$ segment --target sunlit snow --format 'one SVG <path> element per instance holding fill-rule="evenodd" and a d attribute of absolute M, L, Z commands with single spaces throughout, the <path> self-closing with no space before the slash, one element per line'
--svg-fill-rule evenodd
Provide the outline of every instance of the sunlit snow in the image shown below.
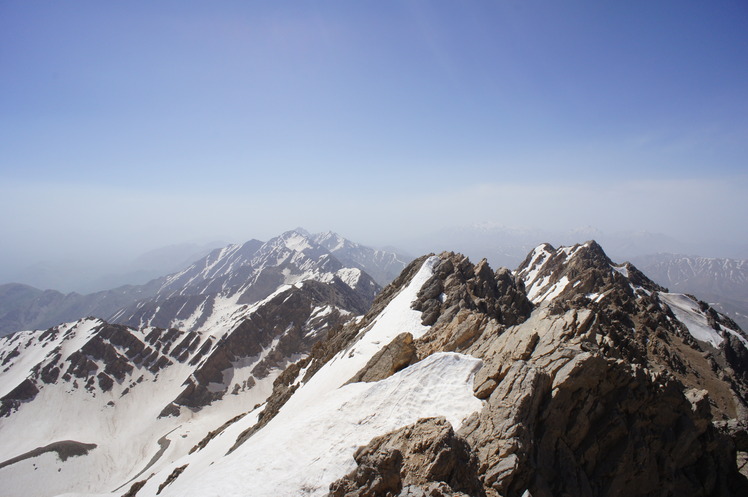
<path fill-rule="evenodd" d="M 285 409 L 268 425 L 236 451 L 203 472 L 181 476 L 160 495 L 171 496 L 256 496 L 326 495 L 331 482 L 356 468 L 352 455 L 358 446 L 366 444 L 374 437 L 414 422 L 423 417 L 445 416 L 457 429 L 468 415 L 481 408 L 482 404 L 473 394 L 472 379 L 481 364 L 479 359 L 455 353 L 438 353 L 380 382 L 351 384 L 331 391 L 305 406 L 303 410 Z"/>
<path fill-rule="evenodd" d="M 692 336 L 696 339 L 710 344 L 717 347 L 722 343 L 724 339 L 720 333 L 709 325 L 708 321 L 705 315 L 699 308 L 699 304 L 686 295 L 681 294 L 660 292 L 658 295 L 668 305 L 675 315 L 677 319 L 685 325 Z M 736 331 L 722 326 L 725 331 L 739 338 L 744 345 L 748 346 L 748 340 Z"/>

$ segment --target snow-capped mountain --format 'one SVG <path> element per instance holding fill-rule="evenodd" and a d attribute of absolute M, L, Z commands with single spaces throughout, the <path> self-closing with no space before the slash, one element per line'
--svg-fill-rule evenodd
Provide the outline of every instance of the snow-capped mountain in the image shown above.
<path fill-rule="evenodd" d="M 305 281 L 302 285 L 285 287 L 243 311 L 245 315 L 232 326 L 215 326 L 206 331 L 188 331 L 147 327 L 139 329 L 110 324 L 98 319 L 85 319 L 41 332 L 20 332 L 4 338 L 0 347 L 0 417 L 0 437 L 3 441 L 0 472 L 5 472 L 3 495 L 52 495 L 74 489 L 84 492 L 112 490 L 150 468 L 149 462 L 183 456 L 209 432 L 235 416 L 242 416 L 264 402 L 278 374 L 290 363 L 304 356 L 315 342 L 354 316 L 344 305 L 351 292 L 340 284 Z M 59 459 L 68 464 L 39 465 Z M 40 425 L 26 433 L 28 421 Z M 97 477 L 83 479 L 84 472 Z M 28 474 L 16 480 L 27 468 Z"/>
<path fill-rule="evenodd" d="M 0 286 L 0 336 L 19 330 L 43 328 L 89 316 L 102 317 L 108 321 L 136 325 L 185 326 L 193 329 L 209 317 L 214 308 L 238 307 L 264 298 L 282 285 L 300 281 L 309 277 L 319 280 L 338 277 L 345 283 L 353 285 L 364 298 L 366 308 L 378 289 L 369 275 L 373 273 L 376 279 L 387 285 L 407 264 L 397 253 L 372 249 L 350 241 L 332 232 L 311 235 L 299 227 L 267 242 L 252 240 L 240 245 L 230 245 L 216 250 L 177 273 L 161 277 L 143 285 L 131 285 L 86 295 L 74 293 L 65 294 L 52 290 L 41 291 L 26 285 L 10 284 Z M 200 307 L 206 312 L 197 312 Z"/>
<path fill-rule="evenodd" d="M 182 271 L 165 278 L 153 297 L 133 304 L 112 315 L 110 321 L 138 327 L 149 326 L 172 327 L 187 330 L 212 329 L 218 326 L 233 326 L 254 303 L 264 299 L 283 288 L 312 281 L 337 287 L 346 293 L 347 307 L 358 313 L 364 313 L 381 287 L 360 268 L 345 266 L 329 251 L 315 242 L 310 235 L 302 230 L 291 230 L 264 243 L 254 240 L 241 245 L 232 245 L 219 249 Z"/>
<path fill-rule="evenodd" d="M 417 258 L 377 296 L 367 315 L 346 321 L 343 310 L 313 300 L 331 283 L 313 279 L 262 299 L 235 330 L 207 327 L 197 331 L 127 328 L 89 319 L 45 331 L 19 333 L 0 340 L 0 478 L 6 495 L 215 496 L 442 496 L 747 495 L 748 480 L 739 470 L 748 455 L 748 339 L 735 323 L 690 296 L 666 292 L 629 264 L 614 264 L 594 241 L 570 247 L 537 246 L 514 273 L 449 252 Z M 320 340 L 281 372 L 277 344 L 325 334 Z M 333 321 L 314 321 L 336 313 Z"/>
<path fill-rule="evenodd" d="M 748 260 L 698 257 L 669 254 L 657 254 L 630 259 L 656 282 L 674 291 L 696 295 L 709 302 L 719 310 L 732 318 L 742 327 L 748 327 Z"/>
<path fill-rule="evenodd" d="M 410 260 L 410 258 L 393 251 L 379 250 L 361 245 L 346 239 L 335 233 L 327 232 L 313 235 L 314 242 L 324 247 L 332 253 L 345 265 L 351 267 L 356 267 L 363 270 L 368 274 L 378 283 L 383 286 L 388 284 L 398 276 Z"/>

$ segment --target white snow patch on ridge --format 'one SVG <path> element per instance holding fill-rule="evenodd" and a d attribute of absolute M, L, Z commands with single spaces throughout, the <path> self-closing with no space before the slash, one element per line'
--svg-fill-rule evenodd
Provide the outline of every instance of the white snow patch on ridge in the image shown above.
<path fill-rule="evenodd" d="M 301 234 L 294 232 L 284 240 L 286 248 L 294 251 L 299 252 L 312 248 L 307 238 Z"/>
<path fill-rule="evenodd" d="M 563 276 L 560 280 L 553 285 L 543 296 L 538 299 L 538 302 L 549 300 L 552 300 L 562 293 L 565 290 L 569 283 L 569 280 L 567 276 Z M 533 301 L 534 303 L 538 303 L 537 302 Z"/>
<path fill-rule="evenodd" d="M 380 382 L 350 384 L 327 393 L 302 411 L 283 409 L 278 416 L 234 453 L 201 473 L 196 473 L 187 478 L 187 472 L 161 493 L 166 496 L 215 496 L 230 497 L 244 495 L 250 487 L 254 497 L 272 496 L 326 495 L 332 482 L 356 468 L 353 454 L 357 447 L 366 444 L 373 438 L 415 422 L 423 417 L 444 416 L 458 429 L 466 417 L 483 406 L 473 394 L 472 381 L 482 362 L 473 357 L 455 353 L 438 353 Z"/>
<path fill-rule="evenodd" d="M 336 274 L 346 285 L 353 289 L 356 289 L 362 274 L 361 270 L 356 268 L 344 268 L 337 271 Z"/>
<path fill-rule="evenodd" d="M 539 297 L 540 292 L 548 285 L 551 276 L 545 276 L 544 278 L 538 281 L 533 281 L 533 283 L 529 286 L 529 290 L 527 292 L 527 296 L 533 303 L 537 303 L 541 300 Z"/>
<path fill-rule="evenodd" d="M 675 315 L 678 320 L 686 326 L 689 332 L 694 338 L 703 342 L 707 342 L 716 347 L 720 346 L 724 339 L 720 332 L 710 326 L 705 314 L 699 308 L 698 303 L 686 295 L 682 294 L 660 292 L 658 295 L 668 305 Z M 739 333 L 734 330 L 721 326 L 723 330 L 739 338 L 744 345 L 748 348 L 748 340 Z"/>
<path fill-rule="evenodd" d="M 368 327 L 360 332 L 359 339 L 347 349 L 340 352 L 324 366 L 289 400 L 284 409 L 304 410 L 307 403 L 314 403 L 322 395 L 341 386 L 368 363 L 375 354 L 402 332 L 410 332 L 415 339 L 426 333 L 431 328 L 421 324 L 422 315 L 420 311 L 413 310 L 411 306 L 423 284 L 433 275 L 433 269 L 440 259 L 435 256 L 428 258 L 408 285 L 396 296 Z"/>

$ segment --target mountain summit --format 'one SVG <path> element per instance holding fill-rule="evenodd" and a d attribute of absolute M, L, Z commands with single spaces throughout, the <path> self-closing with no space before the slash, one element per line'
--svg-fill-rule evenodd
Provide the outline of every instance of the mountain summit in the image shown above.
<path fill-rule="evenodd" d="M 250 260 L 274 261 L 280 269 L 269 274 L 285 286 L 244 310 L 244 319 L 216 321 L 214 310 L 199 330 L 127 327 L 90 319 L 44 331 L 19 333 L 0 340 L 0 441 L 0 477 L 7 495 L 102 494 L 116 496 L 382 496 L 454 496 L 747 495 L 746 462 L 748 447 L 748 339 L 736 324 L 694 297 L 667 292 L 629 264 L 614 264 L 595 241 L 558 249 L 546 244 L 536 247 L 515 272 L 448 252 L 418 258 L 377 295 L 367 313 L 357 316 L 347 297 L 355 291 L 303 233 L 284 234 Z M 232 259 L 228 253 L 183 279 L 207 290 L 205 274 L 224 282 L 216 264 Z M 262 273 L 258 263 L 243 281 Z M 178 292 L 165 296 L 180 299 L 190 295 Z M 220 292 L 245 286 L 220 285 Z M 293 283 L 302 273 L 310 278 Z"/>
<path fill-rule="evenodd" d="M 266 298 L 281 288 L 312 281 L 349 289 L 351 299 L 359 298 L 353 309 L 358 313 L 365 312 L 380 286 L 362 270 L 354 266 L 345 266 L 328 250 L 315 242 L 311 235 L 302 230 L 291 230 L 264 243 L 252 240 L 241 245 L 231 245 L 214 251 L 181 272 L 166 277 L 152 298 L 134 303 L 112 315 L 110 321 L 138 327 L 147 326 L 174 327 L 187 330 L 211 329 L 225 322 L 235 323 L 236 317 L 241 318 L 249 306 Z"/>

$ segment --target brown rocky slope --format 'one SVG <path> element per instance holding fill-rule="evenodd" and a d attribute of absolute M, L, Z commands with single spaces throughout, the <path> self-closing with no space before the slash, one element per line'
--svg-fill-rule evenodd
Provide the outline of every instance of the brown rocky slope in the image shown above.
<path fill-rule="evenodd" d="M 437 351 L 455 351 L 476 356 L 485 362 L 474 381 L 475 395 L 484 401 L 483 408 L 471 416 L 455 434 L 444 420 L 426 420 L 377 438 L 356 453 L 357 470 L 332 484 L 330 494 L 337 497 L 386 495 L 417 496 L 478 495 L 499 496 L 748 495 L 748 479 L 739 471 L 738 460 L 745 460 L 747 407 L 745 338 L 735 324 L 694 299 L 693 316 L 702 317 L 723 340 L 719 346 L 696 339 L 663 298 L 667 291 L 653 283 L 631 265 L 614 265 L 594 241 L 581 245 L 556 249 L 547 244 L 536 249 L 517 271 L 491 270 L 484 260 L 475 265 L 459 254 L 443 253 L 432 277 L 423 287 L 414 308 L 423 312 L 423 323 L 432 326 L 427 334 L 415 341 L 399 336 L 383 354 L 382 374 L 391 374 L 396 357 L 404 367 Z M 354 329 L 337 335 L 355 337 Z M 366 381 L 363 372 L 352 379 Z"/>

